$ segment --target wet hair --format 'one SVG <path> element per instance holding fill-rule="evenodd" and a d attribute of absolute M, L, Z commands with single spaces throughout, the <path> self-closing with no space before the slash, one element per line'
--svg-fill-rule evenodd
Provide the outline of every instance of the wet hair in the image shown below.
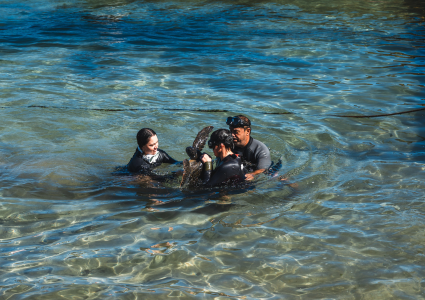
<path fill-rule="evenodd" d="M 242 115 L 237 115 L 236 117 L 240 118 L 245 124 L 248 124 L 248 126 L 243 126 L 245 127 L 249 127 L 249 128 L 251 127 L 251 123 L 250 121 L 246 116 Z"/>
<path fill-rule="evenodd" d="M 148 143 L 151 137 L 156 135 L 155 131 L 149 128 L 144 128 L 140 130 L 139 131 L 137 134 L 137 141 L 138 145 L 140 148 L 142 147 Z"/>
<path fill-rule="evenodd" d="M 218 145 L 221 143 L 223 143 L 226 149 L 228 149 L 233 150 L 234 146 L 233 138 L 231 133 L 229 130 L 225 129 L 218 129 L 211 134 L 210 140 L 214 145 Z"/>

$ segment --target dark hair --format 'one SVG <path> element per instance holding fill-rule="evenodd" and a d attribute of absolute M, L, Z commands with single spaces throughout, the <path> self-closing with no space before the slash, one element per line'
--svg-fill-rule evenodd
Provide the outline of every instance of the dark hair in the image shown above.
<path fill-rule="evenodd" d="M 229 130 L 225 129 L 218 129 L 211 134 L 210 140 L 213 145 L 218 145 L 221 143 L 223 143 L 226 149 L 229 149 L 233 150 L 234 146 L 233 138 L 231 133 Z"/>
<path fill-rule="evenodd" d="M 138 145 L 140 148 L 142 147 L 148 143 L 151 137 L 156 135 L 155 131 L 149 128 L 144 128 L 140 130 L 139 131 L 137 134 L 137 141 Z"/>
<path fill-rule="evenodd" d="M 249 128 L 251 127 L 251 123 L 250 121 L 246 116 L 242 115 L 238 115 L 235 117 L 237 117 L 244 121 L 245 124 L 248 124 L 248 126 L 243 126 L 245 127 L 249 127 Z"/>

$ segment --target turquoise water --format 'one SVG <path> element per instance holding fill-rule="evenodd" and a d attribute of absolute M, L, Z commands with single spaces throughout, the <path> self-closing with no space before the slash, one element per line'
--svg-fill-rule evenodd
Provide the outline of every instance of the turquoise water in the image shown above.
<path fill-rule="evenodd" d="M 425 113 L 424 101 L 425 39 L 425 6 L 418 1 L 200 1 L 140 1 L 120 0 L 40 1 L 0 1 L 0 274 L 0 299 L 424 299 L 424 235 Z M 135 135 L 141 127 L 152 127 L 158 134 L 160 147 L 179 160 L 186 158 L 185 150 L 202 127 L 225 128 L 225 117 L 243 113 L 253 122 L 253 136 L 270 147 L 273 161 L 282 160 L 283 166 L 275 177 L 260 175 L 249 188 L 226 193 L 215 190 L 188 191 L 179 189 L 179 178 L 158 182 L 118 171 L 129 161 L 136 147 Z M 179 170 L 180 166 L 160 166 L 158 175 Z M 374 116 L 366 119 L 346 116 Z"/>

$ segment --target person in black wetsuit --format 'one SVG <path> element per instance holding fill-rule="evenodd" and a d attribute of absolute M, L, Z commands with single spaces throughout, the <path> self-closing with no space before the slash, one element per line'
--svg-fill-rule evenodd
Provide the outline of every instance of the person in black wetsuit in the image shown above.
<path fill-rule="evenodd" d="M 229 129 L 232 134 L 235 147 L 233 152 L 240 155 L 242 158 L 243 163 L 248 172 L 246 175 L 246 180 L 253 180 L 255 176 L 267 170 L 271 164 L 270 152 L 266 145 L 250 136 L 251 132 L 251 123 L 249 119 L 243 115 L 239 115 L 234 117 L 228 117 L 226 123 L 229 127 Z"/>
<path fill-rule="evenodd" d="M 204 153 L 201 157 L 201 160 L 204 164 L 202 177 L 204 185 L 212 187 L 217 186 L 239 183 L 245 180 L 245 171 L 244 173 L 242 162 L 240 157 L 232 152 L 234 146 L 232 134 L 226 129 L 220 129 L 213 132 L 208 143 L 209 148 L 213 150 L 214 154 L 217 158 L 216 168 L 212 171 L 212 160 L 210 156 Z"/>
<path fill-rule="evenodd" d="M 170 156 L 164 151 L 158 148 L 158 138 L 156 134 L 152 129 L 148 128 L 142 128 L 137 134 L 137 140 L 138 146 L 133 156 L 127 166 L 129 172 L 137 173 L 149 173 L 155 168 L 159 166 L 163 163 L 167 163 L 172 164 L 178 162 Z"/>

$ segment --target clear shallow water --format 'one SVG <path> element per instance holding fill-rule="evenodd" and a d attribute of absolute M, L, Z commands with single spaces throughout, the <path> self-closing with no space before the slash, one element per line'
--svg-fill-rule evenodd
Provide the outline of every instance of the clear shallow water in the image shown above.
<path fill-rule="evenodd" d="M 317 2 L 297 1 L 263 2 L 33 1 L 0 1 L 0 108 L 0 244 L 0 299 L 156 299 L 160 298 L 247 299 L 424 299 L 424 231 L 425 119 L 423 111 L 377 118 L 341 118 L 334 115 L 368 115 L 387 114 L 421 108 L 424 104 L 424 7 L 420 2 L 398 1 Z M 284 167 L 278 173 L 299 186 L 295 189 L 274 177 L 261 176 L 251 188 L 223 195 L 216 191 L 181 191 L 177 179 L 161 183 L 146 182 L 114 171 L 127 163 L 134 151 L 136 132 L 147 125 L 159 132 L 160 146 L 178 160 L 185 159 L 184 147 L 191 144 L 199 129 L 205 126 L 223 127 L 226 116 L 242 113 L 248 115 L 254 124 L 253 135 L 270 146 L 274 162 L 281 157 Z M 168 173 L 179 168 L 163 166 L 158 172 Z"/>

